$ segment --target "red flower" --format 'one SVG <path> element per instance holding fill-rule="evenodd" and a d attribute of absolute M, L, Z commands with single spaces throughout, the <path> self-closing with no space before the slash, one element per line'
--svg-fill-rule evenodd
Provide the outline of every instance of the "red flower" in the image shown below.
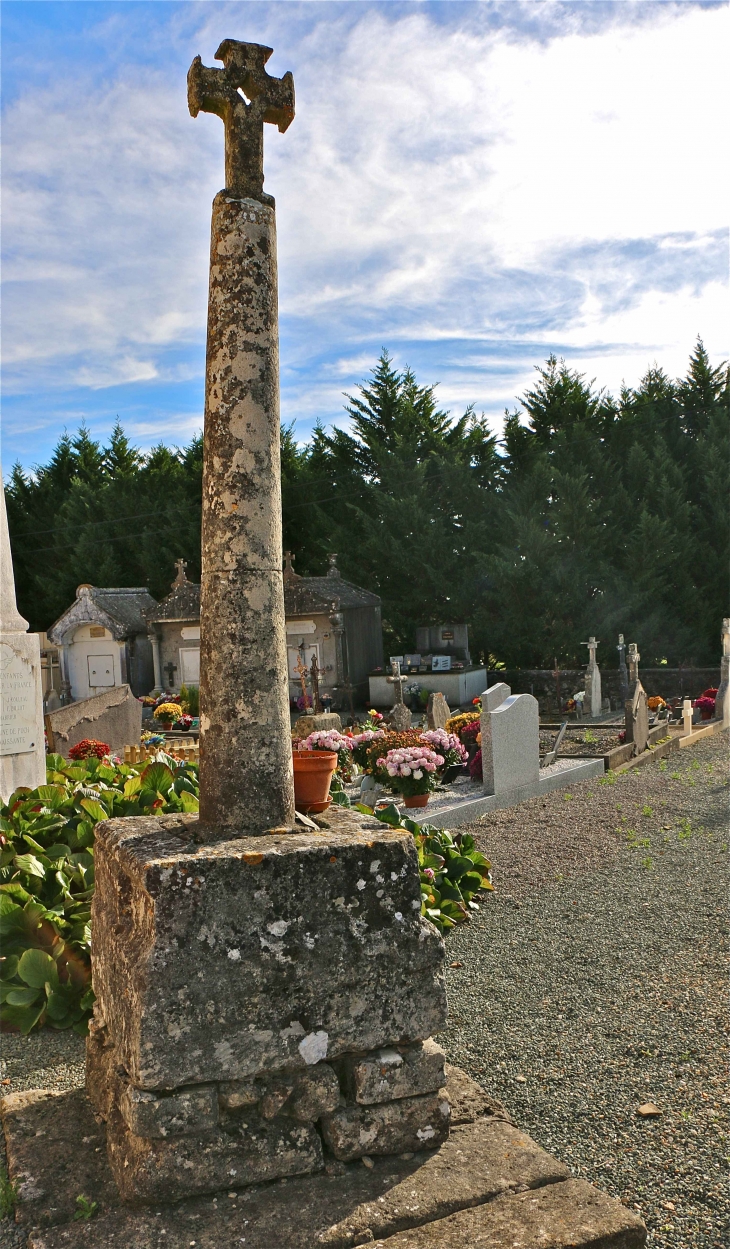
<path fill-rule="evenodd" d="M 70 749 L 69 756 L 72 760 L 78 761 L 90 757 L 94 757 L 101 759 L 107 756 L 111 753 L 110 745 L 94 739 L 84 739 Z"/>

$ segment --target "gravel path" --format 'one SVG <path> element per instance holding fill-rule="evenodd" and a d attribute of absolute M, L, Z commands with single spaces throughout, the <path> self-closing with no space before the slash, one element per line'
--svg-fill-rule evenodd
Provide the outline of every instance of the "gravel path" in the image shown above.
<path fill-rule="evenodd" d="M 447 945 L 448 979 L 451 1020 L 441 1039 L 451 1059 L 479 1079 L 541 1143 L 585 1177 L 639 1211 L 649 1226 L 651 1249 L 725 1249 L 730 1240 L 730 1201 L 724 1176 L 729 1098 L 724 1087 L 723 1047 L 726 1013 L 722 934 L 728 841 L 726 809 L 727 733 L 669 758 L 617 776 L 613 784 L 595 781 L 491 815 L 473 829 L 493 863 L 496 888 L 470 926 L 452 933 Z M 83 1041 L 74 1035 L 46 1030 L 30 1038 L 2 1037 L 4 1091 L 35 1087 L 62 1088 L 83 1082 Z M 6 1219 L 0 1223 L 0 1249 L 20 1249 L 25 1235 Z M 635 1108 L 650 1100 L 663 1112 L 658 1119 L 639 1119 Z"/>
<path fill-rule="evenodd" d="M 470 828 L 493 863 L 496 888 L 473 923 L 450 936 L 446 952 L 451 1020 L 441 1040 L 451 1061 L 468 1069 L 540 1143 L 569 1164 L 577 1176 L 588 1179 L 640 1212 L 650 1229 L 650 1246 L 670 1249 L 725 1249 L 730 1241 L 730 1199 L 725 1175 L 729 1098 L 724 1084 L 727 1017 L 724 929 L 728 847 L 727 800 L 727 734 L 721 734 L 668 758 L 616 776 L 614 783 L 586 782 L 567 795 L 556 793 L 492 815 Z M 661 1111 L 659 1118 L 640 1119 L 636 1107 L 654 1101 Z"/>

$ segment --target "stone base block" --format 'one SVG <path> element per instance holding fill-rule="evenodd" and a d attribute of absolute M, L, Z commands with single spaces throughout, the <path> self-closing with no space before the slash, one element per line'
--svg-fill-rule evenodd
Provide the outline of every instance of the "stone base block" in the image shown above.
<path fill-rule="evenodd" d="M 132 1133 L 119 1113 L 113 1109 L 107 1123 L 107 1147 L 110 1166 L 122 1200 L 131 1203 L 144 1203 L 152 1201 L 177 1201 L 197 1193 L 208 1193 L 232 1185 L 247 1185 L 284 1177 L 307 1174 L 323 1168 L 321 1137 L 312 1125 L 299 1124 L 280 1116 L 266 1122 L 256 1111 L 247 1109 L 222 1121 L 220 1130 L 199 1135 L 188 1135 L 159 1139 L 143 1138 Z"/>
<path fill-rule="evenodd" d="M 316 731 L 330 731 L 335 730 L 341 733 L 342 727 L 341 717 L 337 713 L 331 712 L 322 712 L 311 716 L 303 715 L 297 719 L 292 727 L 292 736 L 296 738 L 304 738 Z"/>
<path fill-rule="evenodd" d="M 387 1047 L 363 1057 L 349 1056 L 342 1061 L 342 1078 L 347 1095 L 358 1103 L 368 1105 L 435 1092 L 444 1086 L 444 1052 L 434 1041 L 430 1039 L 420 1044 L 407 1047 Z"/>
<path fill-rule="evenodd" d="M 436 1148 L 448 1138 L 450 1119 L 450 1106 L 446 1090 L 442 1088 L 438 1093 L 369 1106 L 346 1106 L 322 1118 L 321 1125 L 325 1142 L 337 1159 L 348 1161 L 367 1155 L 395 1154 Z"/>

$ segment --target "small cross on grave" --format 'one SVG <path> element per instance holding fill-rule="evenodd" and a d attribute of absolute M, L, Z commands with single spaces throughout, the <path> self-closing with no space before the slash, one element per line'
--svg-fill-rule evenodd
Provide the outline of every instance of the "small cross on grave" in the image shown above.
<path fill-rule="evenodd" d="M 624 636 L 621 632 L 618 636 L 618 644 L 617 648 L 619 655 L 619 677 L 621 701 L 625 702 L 628 696 L 628 674 L 625 657 L 626 653 L 626 649 L 624 640 Z"/>
<path fill-rule="evenodd" d="M 386 678 L 387 682 L 393 685 L 394 689 L 395 704 L 389 720 L 397 732 L 402 732 L 411 728 L 411 716 L 410 711 L 403 703 L 403 685 L 409 678 L 401 674 L 399 661 L 391 661 L 391 676 Z"/>
<path fill-rule="evenodd" d="M 263 129 L 265 121 L 277 125 L 280 132 L 285 132 L 294 117 L 294 85 L 291 73 L 287 73 L 280 79 L 269 76 L 264 67 L 274 50 L 265 46 L 226 38 L 218 48 L 214 58 L 223 62 L 224 69 L 204 67 L 199 56 L 194 59 L 188 74 L 188 102 L 191 115 L 195 118 L 201 110 L 214 113 L 223 119 L 225 127 L 225 162 L 226 190 L 238 196 L 271 202 L 269 197 L 263 197 Z"/>
<path fill-rule="evenodd" d="M 601 697 L 601 678 L 596 659 L 596 654 L 598 643 L 595 637 L 591 635 L 588 641 L 581 644 L 588 647 L 589 657 L 585 679 L 585 687 L 586 701 L 590 709 L 591 718 L 600 717 L 602 708 Z"/>
<path fill-rule="evenodd" d="M 186 576 L 187 560 L 179 559 L 174 562 L 177 572 L 176 578 L 173 583 L 173 587 L 184 584 L 187 580 Z"/>

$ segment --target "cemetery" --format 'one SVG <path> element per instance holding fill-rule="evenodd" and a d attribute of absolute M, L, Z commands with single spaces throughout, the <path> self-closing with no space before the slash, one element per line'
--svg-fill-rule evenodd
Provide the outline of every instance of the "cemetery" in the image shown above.
<path fill-rule="evenodd" d="M 0 642 L 2 1015 L 15 1070 L 47 1071 L 38 1056 L 46 1043 L 65 1046 L 74 1077 L 4 1088 L 1 1105 L 8 1173 L 5 1191 L 22 1241 L 32 1249 L 183 1246 L 307 1249 L 322 1246 L 638 1249 L 647 1243 L 646 1208 L 562 1155 L 570 1130 L 553 1144 L 523 1090 L 522 1052 L 562 1081 L 561 1037 L 570 999 L 566 926 L 557 952 L 545 939 L 545 972 L 533 961 L 524 935 L 554 903 L 550 888 L 572 876 L 583 908 L 595 905 L 580 876 L 582 852 L 609 875 L 626 846 L 672 858 L 668 822 L 640 840 L 614 797 L 653 793 L 630 821 L 655 821 L 670 763 L 686 832 L 695 755 L 712 774 L 730 726 L 730 618 L 720 622 L 719 679 L 687 696 L 646 692 L 638 644 L 618 634 L 618 669 L 601 666 L 597 635 L 587 635 L 583 668 L 554 668 L 556 700 L 514 687 L 485 654 L 473 663 L 466 621 L 417 625 L 413 651 L 386 656 L 383 596 L 342 576 L 335 553 L 321 574 L 297 573 L 282 530 L 276 210 L 264 188 L 264 125 L 287 132 L 295 117 L 293 76 L 267 73 L 271 47 L 224 38 L 210 68 L 197 55 L 187 75 L 189 114 L 214 113 L 224 122 L 225 184 L 212 206 L 202 479 L 201 581 L 189 580 L 182 556 L 168 593 L 83 583 L 46 635 L 58 654 L 59 687 L 42 688 L 40 640 L 18 611 L 4 493 L 0 522 L 2 617 Z M 530 1003 L 497 1064 L 498 1027 L 490 1011 L 524 990 Z M 631 1133 L 650 1132 L 663 1114 L 657 1072 L 630 1113 Z M 633 863 L 625 876 L 633 905 L 659 908 Z M 547 1004 L 548 1036 L 538 1059 L 531 1036 Z M 583 1036 L 592 1043 L 602 1009 L 593 1003 Z M 540 890 L 521 894 L 521 873 L 534 872 Z M 568 923 L 591 919 L 570 897 Z M 708 824 L 717 792 L 699 796 Z M 498 966 L 487 955 L 510 932 Z M 597 961 L 606 940 L 589 932 Z M 564 834 L 569 809 L 577 841 Z M 520 867 L 508 858 L 519 841 Z"/>

